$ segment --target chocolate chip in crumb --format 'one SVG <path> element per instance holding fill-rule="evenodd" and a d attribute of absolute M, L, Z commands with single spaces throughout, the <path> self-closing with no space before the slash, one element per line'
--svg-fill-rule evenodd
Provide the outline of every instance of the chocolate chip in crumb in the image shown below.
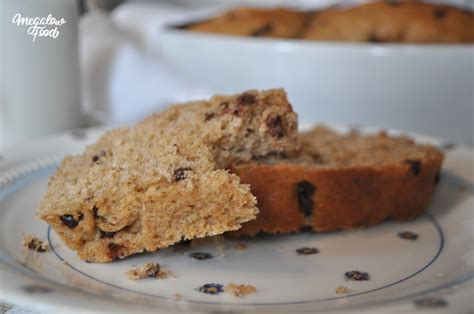
<path fill-rule="evenodd" d="M 83 218 L 83 214 L 80 214 L 77 221 L 75 219 L 73 215 L 66 214 L 61 216 L 60 217 L 61 222 L 71 229 L 76 227 L 78 224 Z"/>
<path fill-rule="evenodd" d="M 222 284 L 208 283 L 209 284 L 205 284 L 198 288 L 197 289 L 199 292 L 212 295 L 216 295 L 221 293 L 224 291 L 223 286 Z"/>
<path fill-rule="evenodd" d="M 100 238 L 112 238 L 114 237 L 116 232 L 107 232 L 102 230 L 98 230 L 100 231 Z"/>
<path fill-rule="evenodd" d="M 37 237 L 33 235 L 27 235 L 23 240 L 23 245 L 29 249 L 41 253 L 46 252 L 49 250 L 49 246 L 46 242 L 41 240 Z"/>
<path fill-rule="evenodd" d="M 94 205 L 92 209 L 94 216 L 94 218 L 97 218 L 98 214 L 98 208 L 95 206 Z"/>
<path fill-rule="evenodd" d="M 209 113 L 205 113 L 205 121 L 208 121 L 214 118 L 215 117 L 215 113 L 211 113 L 213 112 Z"/>
<path fill-rule="evenodd" d="M 446 15 L 447 14 L 446 11 L 440 9 L 436 9 L 438 10 L 433 11 L 433 16 L 438 19 L 443 19 Z"/>
<path fill-rule="evenodd" d="M 182 239 L 181 241 L 175 244 L 175 246 L 188 247 L 191 245 L 192 240 L 188 239 Z"/>
<path fill-rule="evenodd" d="M 241 105 L 251 105 L 255 103 L 256 101 L 256 96 L 252 94 L 248 93 L 243 93 L 245 94 L 240 95 L 237 99 L 238 104 Z"/>
<path fill-rule="evenodd" d="M 185 168 L 179 168 L 174 171 L 173 176 L 173 181 L 177 182 L 178 181 L 184 180 L 186 178 L 186 174 L 185 171 L 189 171 L 192 169 L 188 167 Z"/>
<path fill-rule="evenodd" d="M 319 253 L 319 249 L 312 247 L 302 247 L 297 249 L 296 252 L 299 255 L 310 255 L 317 254 Z"/>
<path fill-rule="evenodd" d="M 118 259 L 119 257 L 119 251 L 122 247 L 123 246 L 112 242 L 108 244 L 108 250 L 109 248 L 108 257 L 110 258 L 114 261 Z"/>
<path fill-rule="evenodd" d="M 402 239 L 414 241 L 418 239 L 418 234 L 412 232 L 406 231 L 402 232 L 400 232 L 396 235 Z"/>
<path fill-rule="evenodd" d="M 357 271 L 353 270 L 354 271 L 347 271 L 344 275 L 347 282 L 347 280 L 360 281 L 366 281 L 370 279 L 370 275 L 366 272 Z"/>
<path fill-rule="evenodd" d="M 251 35 L 251 36 L 255 37 L 259 37 L 264 35 L 272 31 L 273 29 L 273 27 L 269 22 L 261 27 L 255 30 Z"/>
<path fill-rule="evenodd" d="M 313 196 L 316 190 L 315 186 L 310 183 L 311 182 L 305 181 L 304 180 L 297 183 L 297 188 L 296 186 L 299 209 L 306 217 L 307 217 L 312 215 L 313 211 L 314 204 L 313 200 Z"/>
<path fill-rule="evenodd" d="M 419 160 L 406 160 L 403 162 L 409 165 L 410 165 L 410 169 L 412 173 L 416 176 L 420 174 L 421 170 L 421 161 Z"/>
<path fill-rule="evenodd" d="M 121 247 L 121 245 L 114 243 L 109 243 L 108 248 L 112 251 L 118 251 Z"/>
<path fill-rule="evenodd" d="M 197 260 L 205 260 L 213 258 L 213 255 L 209 253 L 203 252 L 197 252 L 189 254 L 189 258 L 190 257 Z"/>
<path fill-rule="evenodd" d="M 92 158 L 93 163 L 94 162 L 97 162 L 100 158 L 98 155 L 94 155 Z"/>
<path fill-rule="evenodd" d="M 274 137 L 279 138 L 283 137 L 284 133 L 282 121 L 281 116 L 279 115 L 274 116 L 270 115 L 271 116 L 268 116 L 265 123 L 267 124 L 269 134 Z"/>

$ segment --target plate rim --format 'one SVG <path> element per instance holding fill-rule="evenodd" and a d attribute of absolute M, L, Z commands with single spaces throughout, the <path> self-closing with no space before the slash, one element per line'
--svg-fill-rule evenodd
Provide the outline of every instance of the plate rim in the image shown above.
<path fill-rule="evenodd" d="M 22 276 L 27 276 L 35 280 L 45 281 L 49 284 L 63 287 L 71 291 L 97 297 L 99 294 L 89 292 L 80 287 L 76 287 L 50 279 L 20 264 L 14 260 L 10 260 L 5 251 L 0 250 L 0 263 L 4 267 L 0 267 L 0 277 L 4 272 L 8 272 L 8 267 L 12 268 Z M 389 306 L 409 299 L 413 300 L 414 297 L 424 295 L 447 288 L 456 288 L 467 282 L 471 282 L 474 277 L 474 271 L 471 271 L 445 283 L 411 294 L 405 295 L 387 300 L 375 301 L 368 304 L 361 304 L 354 307 L 357 308 L 364 308 L 382 306 Z M 57 156 L 54 158 L 50 157 L 37 160 L 30 157 L 28 162 L 25 161 L 11 164 L 13 171 L 9 175 L 11 180 L 17 183 L 20 178 L 28 176 L 37 172 L 54 166 L 57 161 Z M 9 291 L 9 289 L 0 285 L 0 294 L 5 301 L 28 307 L 31 306 L 32 296 L 19 294 L 18 291 Z M 83 138 L 70 137 L 71 132 L 65 132 L 32 141 L 34 144 L 39 145 L 44 142 L 56 141 L 58 139 L 69 141 L 76 140 L 78 145 L 85 145 L 88 141 L 87 137 Z M 391 129 L 386 129 L 391 134 L 406 134 L 414 138 L 417 142 L 420 138 L 429 142 L 436 143 L 450 142 L 437 137 L 429 136 L 411 132 L 407 132 Z M 42 304 L 56 310 L 72 309 L 62 302 L 55 302 L 47 298 L 47 300 L 42 300 Z M 2 172 L 0 175 L 0 191 L 10 188 L 12 183 L 1 184 L 5 176 L 3 172 L 6 165 L 6 157 L 0 160 L 0 169 Z M 81 129 L 86 133 L 91 133 L 95 138 L 110 128 L 105 127 Z M 350 130 L 352 126 L 345 124 L 328 124 L 326 125 L 337 130 Z M 461 144 L 456 146 L 456 149 L 466 150 L 466 154 L 474 155 L 474 151 L 471 147 Z M 367 126 L 360 126 L 361 131 L 370 133 L 381 129 L 382 128 Z M 14 170 L 25 163 L 30 165 L 27 169 L 15 174 Z M 16 189 L 8 193 L 0 194 L 0 202 L 2 202 L 11 194 L 15 193 Z M 107 296 L 106 303 L 113 302 L 117 302 L 118 299 L 112 296 Z M 243 307 L 248 304 L 228 303 L 224 305 L 238 305 Z M 201 302 L 185 301 L 187 304 L 192 305 L 196 303 L 201 304 Z M 203 305 L 219 305 L 219 303 L 210 303 L 204 302 Z M 9 149 L 14 156 L 16 148 L 14 147 Z M 258 304 L 249 304 L 251 306 L 261 306 Z M 264 306 L 270 306 L 273 304 L 261 304 Z M 170 301 L 169 299 L 163 298 L 164 301 Z M 302 302 L 305 303 L 311 303 L 315 301 Z M 7 150 L 5 155 L 10 155 Z M 281 304 L 284 305 L 293 305 L 291 304 Z M 36 168 L 32 166 L 36 164 Z M 59 153 L 64 155 L 64 152 Z"/>

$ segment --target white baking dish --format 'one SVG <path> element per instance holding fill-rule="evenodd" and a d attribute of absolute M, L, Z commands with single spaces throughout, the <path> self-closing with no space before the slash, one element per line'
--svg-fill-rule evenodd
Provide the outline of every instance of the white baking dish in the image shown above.
<path fill-rule="evenodd" d="M 236 92 L 253 88 L 284 87 L 287 91 L 290 99 L 303 122 L 327 121 L 357 124 L 367 124 L 415 131 L 443 137 L 473 145 L 474 105 L 473 93 L 474 83 L 474 45 L 413 45 L 391 44 L 337 43 L 227 36 L 189 32 L 179 29 L 170 28 L 163 32 L 156 53 L 173 67 L 183 76 L 195 83 L 220 93 Z"/>

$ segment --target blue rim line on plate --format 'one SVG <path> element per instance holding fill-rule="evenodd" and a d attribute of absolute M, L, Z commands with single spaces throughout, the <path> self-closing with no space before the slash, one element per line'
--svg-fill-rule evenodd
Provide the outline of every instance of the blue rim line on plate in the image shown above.
<path fill-rule="evenodd" d="M 229 303 L 215 302 L 195 301 L 185 300 L 190 303 L 207 304 L 213 304 L 217 305 L 222 304 L 235 304 L 252 306 L 267 305 L 286 305 L 305 304 L 309 303 L 330 301 L 368 294 L 377 291 L 388 288 L 403 282 L 417 275 L 427 269 L 440 255 L 444 247 L 444 234 L 441 227 L 434 217 L 426 213 L 423 215 L 426 216 L 435 227 L 439 237 L 439 246 L 437 252 L 427 264 L 412 274 L 406 277 L 389 284 L 369 290 L 343 296 L 320 299 L 314 300 L 294 302 L 272 303 Z M 111 287 L 124 291 L 144 296 L 166 300 L 171 300 L 171 299 L 161 296 L 137 291 L 110 283 L 97 278 L 73 266 L 63 257 L 57 252 L 51 240 L 51 228 L 49 225 L 47 232 L 47 237 L 49 245 L 53 252 L 59 260 L 75 271 L 88 278 Z"/>

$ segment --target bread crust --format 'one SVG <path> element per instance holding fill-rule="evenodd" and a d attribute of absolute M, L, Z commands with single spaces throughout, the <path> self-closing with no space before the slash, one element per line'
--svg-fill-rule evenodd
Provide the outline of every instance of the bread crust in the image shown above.
<path fill-rule="evenodd" d="M 233 164 L 230 170 L 240 177 L 243 183 L 250 184 L 252 193 L 256 196 L 260 212 L 255 220 L 243 224 L 242 228 L 230 234 L 237 236 L 253 236 L 259 232 L 270 233 L 292 233 L 308 227 L 315 231 L 322 232 L 360 228 L 378 224 L 389 218 L 400 220 L 410 220 L 420 215 L 429 204 L 439 178 L 439 173 L 444 156 L 439 153 L 420 161 L 418 172 L 413 170 L 413 165 L 405 162 L 399 164 L 371 166 L 354 166 L 339 168 L 310 167 L 292 163 L 267 164 L 254 162 L 241 164 Z M 310 195 L 313 205 L 311 214 L 307 215 L 298 200 L 298 184 L 304 181 L 314 186 L 314 193 Z"/>

